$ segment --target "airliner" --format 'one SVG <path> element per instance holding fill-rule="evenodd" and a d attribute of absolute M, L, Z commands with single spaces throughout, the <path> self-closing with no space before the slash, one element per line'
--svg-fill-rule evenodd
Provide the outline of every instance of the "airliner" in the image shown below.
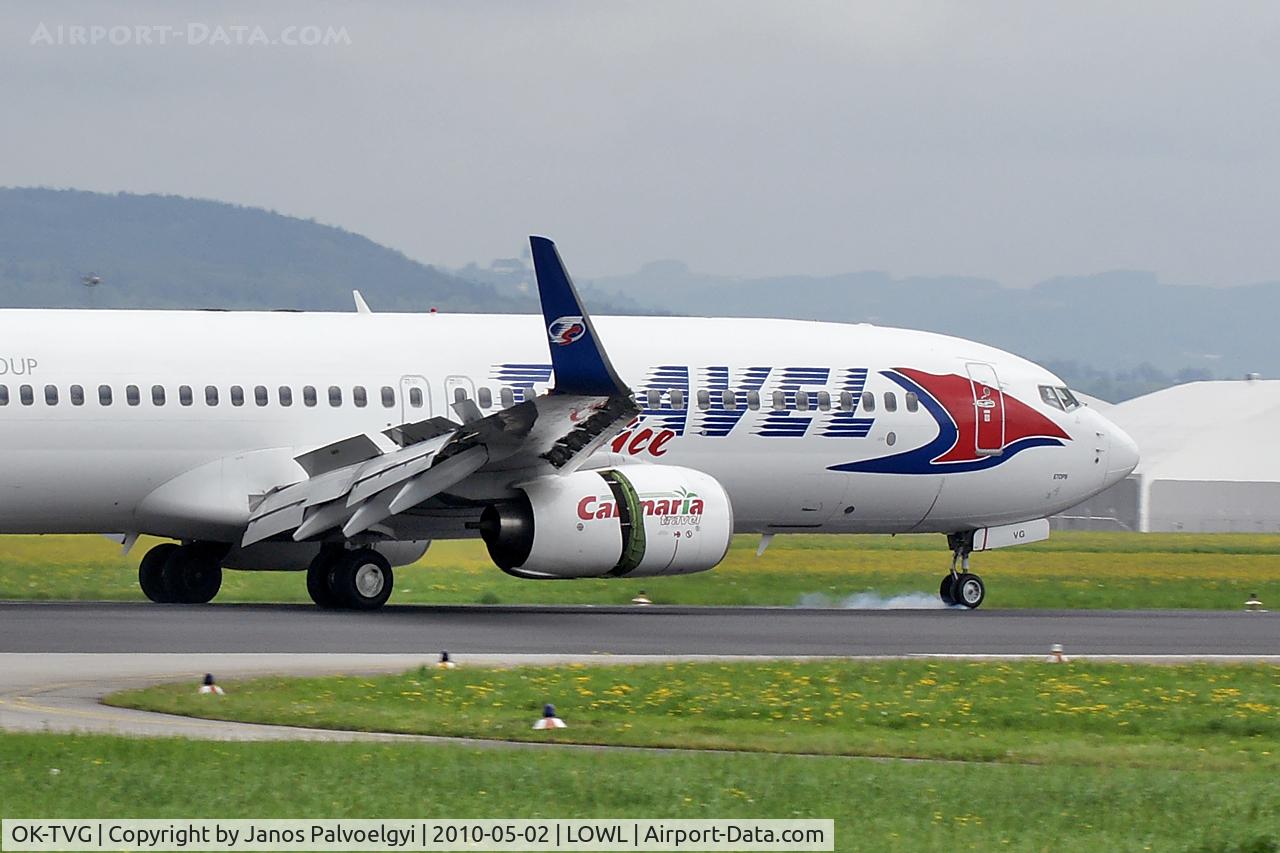
<path fill-rule="evenodd" d="M 417 561 L 434 539 L 480 538 L 500 570 L 528 580 L 675 575 L 709 570 L 723 560 L 734 533 L 762 533 L 761 552 L 776 533 L 941 533 L 952 557 L 938 589 L 943 602 L 974 609 L 985 599 L 985 582 L 970 570 L 970 553 L 1045 539 L 1050 517 L 1125 478 L 1139 461 L 1135 443 L 1046 369 L 1004 351 L 951 336 L 866 325 L 784 320 L 589 316 L 551 240 L 530 238 L 542 315 L 377 314 L 355 293 L 354 313 L 53 310 L 0 310 L 0 533 L 104 533 L 130 548 L 142 534 L 164 538 L 139 561 L 141 591 L 155 603 L 209 603 L 219 591 L 224 569 L 305 571 L 308 593 L 319 607 L 374 610 L 389 600 L 396 567 Z"/>

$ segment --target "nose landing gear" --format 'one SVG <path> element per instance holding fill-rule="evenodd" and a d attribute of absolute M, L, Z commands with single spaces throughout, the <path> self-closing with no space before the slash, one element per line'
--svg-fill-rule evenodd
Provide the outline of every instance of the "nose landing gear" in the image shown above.
<path fill-rule="evenodd" d="M 969 572 L 969 555 L 973 549 L 974 535 L 972 530 L 948 535 L 948 544 L 953 553 L 951 571 L 942 578 L 939 592 L 941 600 L 949 606 L 960 605 L 973 610 L 981 605 L 985 597 L 985 584 L 979 576 Z"/>

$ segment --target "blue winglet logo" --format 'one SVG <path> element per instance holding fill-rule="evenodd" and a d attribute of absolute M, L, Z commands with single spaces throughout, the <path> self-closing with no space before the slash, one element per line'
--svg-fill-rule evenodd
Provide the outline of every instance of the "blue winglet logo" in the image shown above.
<path fill-rule="evenodd" d="M 630 391 L 617 375 L 603 349 L 591 319 L 584 307 L 553 243 L 545 238 L 531 235 L 530 242 L 543 318 L 550 343 L 549 347 L 555 380 L 554 393 L 594 396 L 628 395 Z"/>
<path fill-rule="evenodd" d="M 562 346 L 573 343 L 583 337 L 587 329 L 586 325 L 582 316 L 562 316 L 552 321 L 548 327 L 549 340 L 556 345 Z"/>

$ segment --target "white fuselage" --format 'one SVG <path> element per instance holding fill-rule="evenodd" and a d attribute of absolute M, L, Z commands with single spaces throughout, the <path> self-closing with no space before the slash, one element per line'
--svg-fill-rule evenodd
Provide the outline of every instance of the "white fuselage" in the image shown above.
<path fill-rule="evenodd" d="M 520 397 L 520 386 L 550 387 L 546 329 L 538 316 L 162 311 L 0 310 L 0 383 L 8 393 L 0 421 L 0 533 L 137 532 L 184 538 L 234 538 L 239 506 L 263 491 L 305 477 L 291 457 L 342 438 L 436 416 L 455 417 L 448 404 L 463 396 L 480 403 L 485 414 Z M 738 531 L 947 532 L 1045 517 L 1073 505 L 1126 475 L 1137 459 L 1131 441 L 1095 411 L 1047 405 L 1038 388 L 1063 385 L 1051 373 L 1023 359 L 981 344 L 933 334 L 868 326 L 778 320 L 603 317 L 594 322 L 616 368 L 647 413 L 607 449 L 615 461 L 681 465 L 707 472 L 723 484 L 731 497 Z M 953 450 L 938 463 L 901 455 L 943 439 L 957 402 L 938 395 L 945 412 L 909 390 L 902 370 L 948 378 L 947 389 L 992 374 L 1004 398 L 1005 447 Z M 217 468 L 211 517 L 196 497 L 185 504 L 156 497 L 163 484 L 206 465 Z M 465 513 L 423 522 L 422 536 L 464 536 Z M 1058 436 L 1014 443 L 1019 431 Z M 1030 408 L 1059 434 L 1015 407 Z M 357 388 L 364 388 L 365 406 L 356 405 Z"/>

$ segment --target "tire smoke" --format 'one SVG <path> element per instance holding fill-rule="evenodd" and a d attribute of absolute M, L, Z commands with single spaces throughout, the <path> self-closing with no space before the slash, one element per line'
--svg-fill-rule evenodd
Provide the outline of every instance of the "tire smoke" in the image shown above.
<path fill-rule="evenodd" d="M 818 608 L 864 610 L 933 610 L 950 609 L 961 605 L 947 605 L 935 594 L 920 592 L 910 592 L 886 597 L 874 592 L 868 591 L 851 595 L 840 599 L 834 599 L 822 593 L 807 593 L 799 599 L 797 606 L 801 608 Z"/>

